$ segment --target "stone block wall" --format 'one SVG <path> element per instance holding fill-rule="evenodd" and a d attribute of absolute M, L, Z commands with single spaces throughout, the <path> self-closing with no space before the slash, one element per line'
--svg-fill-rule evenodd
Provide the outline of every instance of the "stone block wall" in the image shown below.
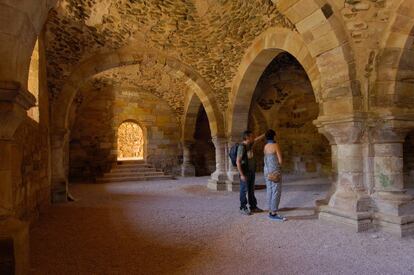
<path fill-rule="evenodd" d="M 78 104 L 77 111 L 73 114 L 70 143 L 70 179 L 91 181 L 108 171 L 117 159 L 117 129 L 125 121 L 137 122 L 143 130 L 145 139 L 144 146 L 144 158 L 157 168 L 169 173 L 178 174 L 179 170 L 179 161 L 181 152 L 179 147 L 180 133 L 180 126 L 179 122 L 169 106 L 158 98 L 148 92 L 109 87 L 111 88 L 84 91 L 78 98 Z"/>

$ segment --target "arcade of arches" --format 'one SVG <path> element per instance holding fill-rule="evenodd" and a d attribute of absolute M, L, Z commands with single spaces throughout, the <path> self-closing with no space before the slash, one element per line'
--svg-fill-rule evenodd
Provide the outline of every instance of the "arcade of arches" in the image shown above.
<path fill-rule="evenodd" d="M 160 171 L 177 176 L 209 176 L 205 187 L 219 191 L 237 191 L 239 184 L 237 172 L 227 157 L 228 148 L 240 140 L 243 131 L 248 128 L 259 134 L 269 128 L 276 129 L 285 160 L 284 174 L 298 178 L 327 178 L 333 183 L 329 195 L 316 203 L 319 218 L 362 231 L 375 227 L 402 237 L 414 233 L 414 200 L 405 190 L 414 184 L 414 54 L 413 46 L 414 8 L 410 0 L 355 1 L 341 0 L 256 0 L 252 1 L 200 0 L 159 1 L 105 0 L 0 0 L 0 238 L 12 239 L 16 272 L 23 275 L 28 265 L 28 227 L 50 203 L 68 202 L 72 181 L 92 182 L 110 169 L 121 158 L 140 158 Z M 262 143 L 257 143 L 255 149 L 261 167 Z"/>

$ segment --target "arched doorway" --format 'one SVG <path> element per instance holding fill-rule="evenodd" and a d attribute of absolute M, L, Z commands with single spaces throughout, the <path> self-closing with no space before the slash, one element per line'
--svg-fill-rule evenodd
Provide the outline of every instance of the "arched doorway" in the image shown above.
<path fill-rule="evenodd" d="M 313 122 L 318 117 L 319 107 L 314 95 L 313 87 L 305 70 L 295 57 L 286 52 L 281 52 L 274 58 L 266 68 L 259 79 L 252 99 L 249 113 L 248 128 L 258 135 L 263 133 L 267 127 L 274 129 L 277 134 L 277 139 L 282 148 L 284 161 L 284 173 L 294 178 L 327 177 L 332 173 L 331 147 L 327 139 L 319 133 Z M 255 151 L 258 161 L 258 170 L 263 170 L 263 150 L 264 142 L 257 144 Z"/>
<path fill-rule="evenodd" d="M 118 151 L 117 158 L 119 160 L 140 160 L 144 159 L 144 149 L 145 141 L 144 132 L 142 128 L 136 123 L 131 121 L 126 121 L 121 124 L 118 129 L 117 138 L 117 144 L 118 148 L 117 153 Z"/>

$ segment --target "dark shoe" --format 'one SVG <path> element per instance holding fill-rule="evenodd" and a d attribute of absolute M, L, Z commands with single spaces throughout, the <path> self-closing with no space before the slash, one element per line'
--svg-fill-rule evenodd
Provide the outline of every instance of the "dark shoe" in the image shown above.
<path fill-rule="evenodd" d="M 240 213 L 244 215 L 251 215 L 251 211 L 247 208 L 242 208 L 241 210 L 240 208 Z"/>
<path fill-rule="evenodd" d="M 277 214 L 269 214 L 268 218 L 275 221 L 279 221 L 282 222 L 287 220 L 286 218 L 281 216 Z"/>
<path fill-rule="evenodd" d="M 255 213 L 259 213 L 263 212 L 263 210 L 257 207 L 253 208 L 251 208 L 251 212 Z"/>

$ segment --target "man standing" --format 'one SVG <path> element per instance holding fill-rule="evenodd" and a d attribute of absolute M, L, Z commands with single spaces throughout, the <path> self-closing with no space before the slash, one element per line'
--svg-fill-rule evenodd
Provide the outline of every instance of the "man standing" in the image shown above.
<path fill-rule="evenodd" d="M 249 215 L 253 212 L 262 212 L 262 210 L 257 207 L 257 201 L 254 194 L 255 186 L 256 160 L 253 151 L 253 146 L 255 142 L 263 138 L 264 134 L 256 138 L 255 138 L 252 132 L 247 129 L 243 134 L 243 142 L 238 146 L 237 155 L 237 168 L 239 172 L 240 176 L 240 212 L 245 215 Z M 251 209 L 247 208 L 248 203 Z M 247 193 L 247 199 L 245 198 Z"/>

